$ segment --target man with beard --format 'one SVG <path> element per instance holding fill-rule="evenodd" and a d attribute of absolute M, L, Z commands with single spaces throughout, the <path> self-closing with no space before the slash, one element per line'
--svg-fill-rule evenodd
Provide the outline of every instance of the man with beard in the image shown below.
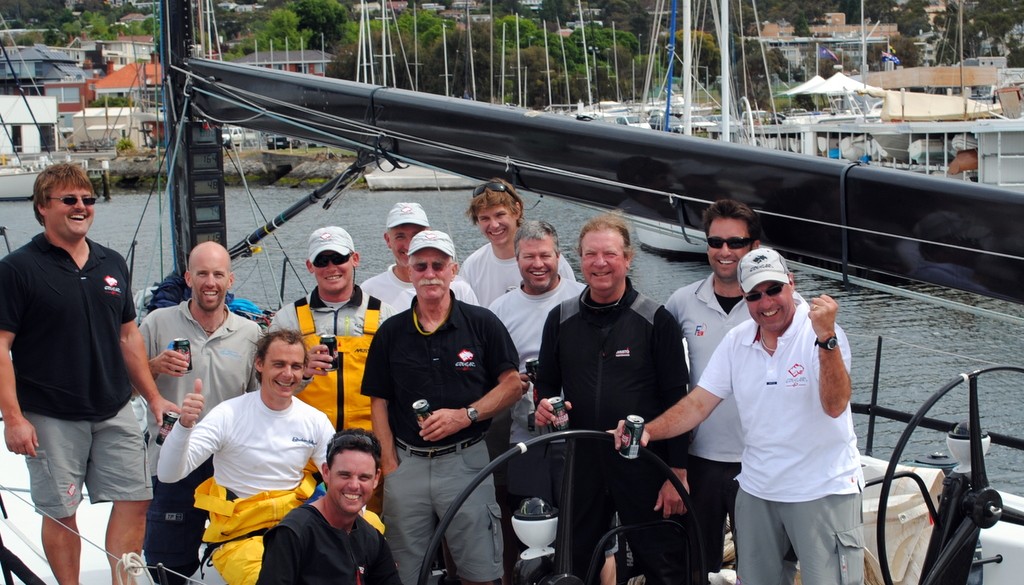
<path fill-rule="evenodd" d="M 162 396 L 175 404 L 180 404 L 192 389 L 196 379 L 204 380 L 206 405 L 210 408 L 259 387 L 252 361 L 261 330 L 256 323 L 229 311 L 225 303 L 226 296 L 234 281 L 229 253 L 220 243 L 204 242 L 192 249 L 184 279 L 192 291 L 192 297 L 176 306 L 156 310 L 147 315 L 140 328 L 148 352 L 150 369 Z M 154 479 L 154 496 L 147 515 L 144 549 L 148 566 L 163 564 L 172 583 L 182 583 L 198 569 L 202 536 L 208 516 L 205 511 L 194 508 L 194 490 L 214 473 L 212 461 L 208 460 L 180 481 L 168 484 Z M 156 442 L 160 426 L 157 421 L 149 421 L 151 475 L 155 476 L 160 447 Z M 189 357 L 172 348 L 173 340 L 178 338 L 189 339 L 191 351 Z"/>

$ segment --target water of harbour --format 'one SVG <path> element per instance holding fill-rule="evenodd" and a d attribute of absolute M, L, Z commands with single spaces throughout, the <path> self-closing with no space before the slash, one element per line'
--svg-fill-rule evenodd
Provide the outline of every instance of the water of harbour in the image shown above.
<path fill-rule="evenodd" d="M 797 269 L 796 286 L 805 297 L 828 293 L 840 303 L 839 321 L 850 338 L 853 354 L 854 401 L 868 402 L 872 385 L 877 337 L 883 336 L 882 360 L 878 378 L 881 405 L 913 412 L 936 390 L 961 373 L 997 364 L 1024 366 L 1023 322 L 983 316 L 869 289 L 842 290 L 840 282 Z M 326 225 L 342 225 L 353 235 L 360 257 L 357 282 L 383 271 L 393 260 L 382 238 L 386 213 L 396 201 L 422 202 L 435 228 L 450 232 L 463 259 L 485 241 L 465 215 L 469 193 L 452 191 L 378 192 L 352 190 L 343 195 L 328 211 L 314 206 L 267 238 L 259 254 L 235 261 L 236 284 L 233 292 L 273 309 L 282 303 L 278 292 L 284 271 L 284 302 L 294 301 L 314 285 L 305 267 L 306 238 L 313 229 Z M 90 238 L 126 254 L 134 237 L 136 245 L 134 288 L 157 281 L 171 270 L 166 202 L 146 192 L 115 192 L 112 203 L 98 203 Z M 662 303 L 679 287 L 708 275 L 707 259 L 669 259 L 640 250 L 630 272 L 636 288 Z M 229 245 L 236 242 L 305 194 L 306 188 L 257 187 L 251 199 L 241 188 L 228 189 Z M 1024 413 L 1020 409 L 1024 376 L 997 374 L 981 380 L 981 410 L 985 429 L 1022 436 Z M 526 195 L 527 218 L 546 219 L 560 231 L 562 251 L 578 272 L 579 260 L 573 251 L 581 224 L 595 212 L 565 201 Z M 997 487 L 1024 494 L 1024 454 L 994 445 L 987 460 L 990 480 Z M 28 202 L 0 203 L 0 226 L 6 226 L 11 247 L 20 246 L 40 230 Z M 961 385 L 935 406 L 929 416 L 951 420 L 966 419 L 966 385 Z M 904 456 L 919 457 L 945 448 L 943 434 L 919 429 Z M 904 427 L 902 423 L 881 423 L 878 428 L 873 454 L 887 459 Z M 1021 306 L 984 299 L 979 302 L 992 310 L 1019 316 L 1024 314 Z M 863 448 L 866 423 L 857 421 Z M 963 294 L 965 301 L 978 300 Z M 7 252 L 0 243 L 0 256 Z"/>

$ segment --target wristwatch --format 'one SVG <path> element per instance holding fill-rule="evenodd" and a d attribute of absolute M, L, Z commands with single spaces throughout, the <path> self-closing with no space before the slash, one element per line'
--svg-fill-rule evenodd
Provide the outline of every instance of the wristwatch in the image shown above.
<path fill-rule="evenodd" d="M 467 415 L 471 422 L 476 422 L 479 416 L 479 412 L 473 407 L 471 406 L 466 408 Z"/>
<path fill-rule="evenodd" d="M 834 335 L 824 341 L 820 341 L 815 339 L 814 345 L 822 348 L 826 350 L 832 350 L 838 347 L 838 338 Z"/>

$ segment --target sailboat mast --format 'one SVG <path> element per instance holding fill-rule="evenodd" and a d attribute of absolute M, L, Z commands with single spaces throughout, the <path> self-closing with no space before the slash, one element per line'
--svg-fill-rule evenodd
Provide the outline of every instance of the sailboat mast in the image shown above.
<path fill-rule="evenodd" d="M 551 79 L 551 69 L 549 59 L 549 54 L 548 37 L 546 27 L 546 21 L 542 20 L 543 35 L 545 51 L 545 64 L 549 104 L 549 109 L 553 104 L 553 99 Z"/>
<path fill-rule="evenodd" d="M 523 107 L 523 84 L 521 60 L 521 52 L 520 29 L 519 15 L 516 13 L 516 70 L 517 92 L 518 97 L 517 104 L 519 107 Z"/>
<path fill-rule="evenodd" d="M 502 29 L 501 54 L 501 67 L 500 65 L 501 76 L 500 85 L 501 99 L 500 103 L 504 104 L 506 95 L 505 92 L 505 68 L 506 46 L 506 23 L 503 22 Z"/>
<path fill-rule="evenodd" d="M 442 33 L 443 41 L 442 39 L 444 66 L 444 74 L 445 96 L 450 98 L 451 94 L 449 83 L 450 73 L 449 75 L 448 56 L 446 30 L 446 25 L 444 21 L 442 21 Z"/>
<path fill-rule="evenodd" d="M 563 62 L 563 70 L 565 78 L 566 89 L 565 100 L 566 104 L 572 104 L 571 92 L 570 87 L 569 72 L 567 66 L 567 61 L 564 43 L 564 38 L 561 32 L 560 20 L 556 17 L 556 26 L 558 30 L 558 34 Z"/>
<path fill-rule="evenodd" d="M 583 45 L 583 52 L 586 75 L 588 104 L 593 104 L 593 95 L 591 85 L 590 73 L 588 55 L 588 48 L 586 38 L 586 28 L 584 24 L 581 0 L 577 0 L 578 9 L 580 18 L 579 22 L 579 26 L 581 33 Z"/>
<path fill-rule="evenodd" d="M 684 96 L 683 127 L 685 135 L 692 135 L 692 114 L 693 82 L 692 19 L 692 0 L 683 0 L 683 53 L 683 75 L 682 79 Z"/>
<path fill-rule="evenodd" d="M 731 43 L 729 25 L 729 0 L 721 0 L 721 19 L 719 31 L 721 52 L 721 140 L 731 143 L 731 128 L 730 121 L 731 111 L 731 68 L 730 63 Z"/>
<path fill-rule="evenodd" d="M 667 46 L 668 64 L 666 78 L 666 101 L 663 120 L 663 131 L 668 132 L 672 131 L 669 122 L 671 114 L 672 88 L 674 65 L 674 61 L 677 12 L 677 0 L 672 0 L 670 12 L 669 35 Z"/>

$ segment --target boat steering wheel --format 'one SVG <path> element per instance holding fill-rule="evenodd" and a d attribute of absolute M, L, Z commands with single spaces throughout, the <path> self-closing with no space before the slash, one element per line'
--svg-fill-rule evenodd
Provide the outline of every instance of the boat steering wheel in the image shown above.
<path fill-rule="evenodd" d="M 454 500 L 438 524 L 430 541 L 420 569 L 417 585 L 427 585 L 430 574 L 430 561 L 436 557 L 444 534 L 459 509 L 476 487 L 486 479 L 496 468 L 512 458 L 526 452 L 529 448 L 537 448 L 550 442 L 563 440 L 567 441 L 567 465 L 563 482 L 567 482 L 571 471 L 573 442 L 579 439 L 590 439 L 606 441 L 614 441 L 613 435 L 606 432 L 586 430 L 568 430 L 546 434 L 512 446 L 509 450 L 497 457 L 481 470 Z M 665 462 L 646 448 L 639 448 L 639 457 L 653 463 L 677 489 L 688 512 L 682 516 L 687 545 L 689 585 L 706 584 L 707 574 L 704 564 L 703 544 L 695 517 L 692 500 L 682 484 Z M 564 573 L 547 576 L 541 583 L 564 585 L 583 585 L 583 579 L 574 575 Z M 564 531 L 570 534 L 572 507 L 563 502 L 559 520 L 559 536 Z M 555 553 L 555 572 L 559 573 L 559 568 L 568 567 L 571 552 L 558 549 Z M 566 558 L 559 562 L 560 555 Z M 560 536 L 556 542 L 561 542 Z"/>
<path fill-rule="evenodd" d="M 968 558 L 973 558 L 974 547 L 981 529 L 989 528 L 1001 521 L 1024 526 L 1024 511 L 1004 507 L 1000 493 L 990 486 L 986 472 L 982 443 L 982 432 L 978 402 L 977 378 L 982 374 L 1000 371 L 1024 373 L 1024 368 L 1008 366 L 995 366 L 960 375 L 933 394 L 909 421 L 894 449 L 881 484 L 876 530 L 878 546 L 878 559 L 885 585 L 894 585 L 888 562 L 885 535 L 885 521 L 890 493 L 897 466 L 914 430 L 919 426 L 931 408 L 952 389 L 964 382 L 969 383 L 969 432 L 971 468 L 969 482 L 958 501 L 940 503 L 940 511 L 945 510 L 952 514 L 949 519 L 961 518 L 958 526 L 943 526 L 940 522 L 944 518 L 934 518 L 933 536 L 920 585 L 936 585 L 941 582 L 946 583 L 956 562 L 963 562 L 965 547 L 970 547 Z M 935 537 L 940 534 L 946 537 L 935 551 Z M 970 567 L 960 567 L 964 584 Z"/>

